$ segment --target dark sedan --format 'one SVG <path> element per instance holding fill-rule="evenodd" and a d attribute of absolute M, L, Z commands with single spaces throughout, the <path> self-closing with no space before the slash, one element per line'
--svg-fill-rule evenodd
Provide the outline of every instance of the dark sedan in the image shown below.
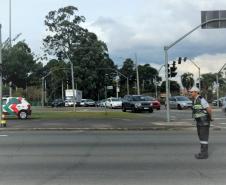
<path fill-rule="evenodd" d="M 122 105 L 122 111 L 125 112 L 128 110 L 132 110 L 130 111 L 134 112 L 149 111 L 151 114 L 153 111 L 152 103 L 148 101 L 146 101 L 145 96 L 139 95 L 127 95 L 123 98 Z"/>
<path fill-rule="evenodd" d="M 61 99 L 55 99 L 51 104 L 52 107 L 64 107 L 65 106 L 65 102 Z"/>

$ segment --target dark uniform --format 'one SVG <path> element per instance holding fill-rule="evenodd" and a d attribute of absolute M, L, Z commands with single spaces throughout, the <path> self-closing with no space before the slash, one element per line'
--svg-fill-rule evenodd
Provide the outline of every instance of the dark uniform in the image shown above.
<path fill-rule="evenodd" d="M 197 125 L 197 131 L 201 146 L 201 150 L 200 153 L 199 153 L 194 156 L 198 159 L 207 159 L 208 157 L 208 144 L 209 134 L 210 122 L 210 118 L 206 109 L 210 106 L 209 105 L 206 100 L 202 97 L 201 96 L 197 96 L 193 104 L 193 115 L 196 121 Z"/>

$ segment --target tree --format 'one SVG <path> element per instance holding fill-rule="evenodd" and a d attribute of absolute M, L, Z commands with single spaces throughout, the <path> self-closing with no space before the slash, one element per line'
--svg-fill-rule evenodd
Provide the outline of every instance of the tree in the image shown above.
<path fill-rule="evenodd" d="M 206 99 L 211 100 L 209 99 L 213 99 L 213 83 L 216 82 L 216 74 L 208 73 L 204 74 L 202 74 L 201 77 L 201 83 L 202 91 L 202 95 L 204 95 Z M 225 95 L 223 89 L 224 91 L 225 83 L 224 79 L 223 79 L 221 74 L 218 75 L 219 79 L 219 81 L 220 87 L 218 88 L 223 90 L 221 91 L 220 91 L 223 96 Z"/>
<path fill-rule="evenodd" d="M 43 40 L 43 42 L 46 54 L 53 55 L 59 59 L 64 61 L 69 59 L 74 65 L 75 76 L 75 80 L 78 88 L 83 91 L 83 96 L 96 99 L 100 96 L 104 97 L 104 76 L 107 71 L 103 68 L 115 68 L 113 61 L 109 58 L 108 51 L 106 44 L 99 40 L 96 35 L 81 27 L 80 24 L 85 21 L 85 17 L 76 15 L 78 9 L 73 6 L 67 6 L 56 11 L 52 11 L 46 16 L 45 23 L 47 27 L 47 31 L 51 33 Z"/>
<path fill-rule="evenodd" d="M 176 82 L 178 81 L 169 81 L 170 87 L 170 93 L 173 94 L 180 94 L 180 85 Z M 161 83 L 160 91 L 164 93 L 165 93 L 166 89 L 166 81 L 163 81 L 162 85 Z"/>
<path fill-rule="evenodd" d="M 18 87 L 25 88 L 28 83 L 29 85 L 31 77 L 29 79 L 29 75 L 34 73 L 43 66 L 42 65 L 41 63 L 36 63 L 31 52 L 31 50 L 28 45 L 25 42 L 21 41 L 10 47 L 4 48 L 2 54 L 3 52 L 3 76 L 6 83 L 12 82 L 13 84 L 14 85 Z"/>
<path fill-rule="evenodd" d="M 63 83 L 63 88 L 66 89 L 67 84 L 71 86 L 71 83 L 70 66 L 68 65 L 64 62 L 59 60 L 53 59 L 46 64 L 46 65 L 43 70 L 45 75 L 42 76 L 46 76 L 46 79 L 48 92 L 47 92 L 49 96 L 48 96 L 50 100 L 52 100 L 56 98 L 60 98 L 62 95 L 62 81 Z"/>
<path fill-rule="evenodd" d="M 181 75 L 181 81 L 182 85 L 187 91 L 192 87 L 194 86 L 194 81 L 193 76 L 195 76 L 191 73 L 183 73 L 185 74 Z"/>
<path fill-rule="evenodd" d="M 143 93 L 148 92 L 154 92 L 155 90 L 155 79 L 158 79 L 158 73 L 156 69 L 151 67 L 149 64 L 144 64 L 146 65 L 140 65 L 138 66 L 139 74 L 140 83 L 143 85 L 141 85 L 142 87 L 142 91 Z"/>
<path fill-rule="evenodd" d="M 134 61 L 132 59 L 128 58 L 123 62 L 123 65 L 121 69 L 119 69 L 120 72 L 128 78 L 129 82 L 129 89 L 130 87 L 129 91 L 131 95 L 132 94 L 136 93 L 135 90 L 135 88 L 131 88 L 135 86 L 134 82 L 136 81 L 136 72 L 134 68 Z M 126 82 L 127 84 L 126 80 L 128 79 L 123 78 L 120 80 L 121 84 L 121 95 L 125 95 L 127 93 L 126 86 Z"/>

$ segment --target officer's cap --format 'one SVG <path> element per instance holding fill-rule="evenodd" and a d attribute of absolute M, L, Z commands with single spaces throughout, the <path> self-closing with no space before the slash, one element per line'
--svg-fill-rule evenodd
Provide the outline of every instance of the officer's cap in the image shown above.
<path fill-rule="evenodd" d="M 193 87 L 188 91 L 190 92 L 194 92 L 192 91 L 196 92 L 200 92 L 200 89 L 194 86 L 195 87 Z"/>

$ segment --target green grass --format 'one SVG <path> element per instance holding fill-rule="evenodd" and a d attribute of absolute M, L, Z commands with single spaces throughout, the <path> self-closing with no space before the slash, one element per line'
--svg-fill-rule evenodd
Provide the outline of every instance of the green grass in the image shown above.
<path fill-rule="evenodd" d="M 134 119 L 139 117 L 136 114 L 124 112 L 33 112 L 31 118 L 38 119 L 64 119 L 81 118 L 85 118 L 90 119 L 88 118 L 96 119 L 94 118 L 101 119 L 109 119 L 113 118 L 130 119 Z"/>

